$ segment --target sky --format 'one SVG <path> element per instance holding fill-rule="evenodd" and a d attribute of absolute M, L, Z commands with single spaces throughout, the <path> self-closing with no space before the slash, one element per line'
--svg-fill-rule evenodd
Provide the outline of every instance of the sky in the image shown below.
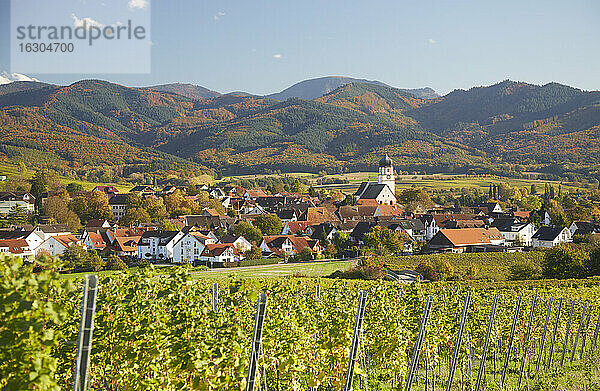
<path fill-rule="evenodd" d="M 553 81 L 588 90 L 600 90 L 600 0 L 504 0 L 500 1 L 472 0 L 409 1 L 399 0 L 327 0 L 277 1 L 255 0 L 114 0 L 125 4 L 149 1 L 148 8 L 151 12 L 151 64 L 149 73 L 136 74 L 137 68 L 132 64 L 126 73 L 72 73 L 64 74 L 30 73 L 26 75 L 51 83 L 68 84 L 85 78 L 97 78 L 131 86 L 142 86 L 174 82 L 193 83 L 221 92 L 242 91 L 258 94 L 277 92 L 301 80 L 322 76 L 339 75 L 378 80 L 399 88 L 431 87 L 442 94 L 461 88 L 492 84 L 507 79 L 543 84 Z M 20 72 L 10 68 L 10 0 L 0 0 L 0 72 Z M 89 18 L 103 22 L 102 0 L 71 0 L 73 11 L 60 10 L 64 17 Z M 126 49 L 114 49 L 104 54 L 116 61 L 127 56 Z"/>

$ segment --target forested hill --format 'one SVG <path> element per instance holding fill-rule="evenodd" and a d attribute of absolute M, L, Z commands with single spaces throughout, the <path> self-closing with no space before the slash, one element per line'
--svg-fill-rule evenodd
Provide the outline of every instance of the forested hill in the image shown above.
<path fill-rule="evenodd" d="M 198 97 L 190 94 L 203 92 L 187 85 L 154 89 L 132 88 L 97 80 L 86 80 L 64 87 L 40 83 L 0 85 L 0 152 L 4 159 L 15 161 L 26 159 L 31 165 L 43 162 L 83 169 L 110 167 L 132 171 L 177 168 L 212 168 L 228 173 L 249 173 L 270 170 L 311 172 L 373 169 L 381 154 L 389 153 L 399 169 L 406 171 L 471 172 L 506 172 L 530 169 L 558 172 L 575 171 L 597 173 L 600 156 L 600 93 L 583 91 L 555 83 L 540 86 L 519 82 L 505 81 L 491 86 L 454 91 L 445 96 L 432 99 L 420 98 L 412 92 L 375 83 L 347 83 L 319 98 L 306 100 L 294 98 L 283 101 L 243 94 L 232 94 Z"/>
<path fill-rule="evenodd" d="M 348 84 L 369 84 L 391 88 L 387 84 L 374 80 L 359 79 L 339 76 L 329 76 L 301 81 L 289 87 L 278 93 L 270 94 L 265 97 L 278 100 L 285 100 L 290 98 L 311 99 L 316 99 L 335 90 Z M 419 98 L 429 99 L 438 97 L 439 95 L 432 88 L 426 87 L 415 89 L 405 89 L 401 91 L 410 93 Z"/>

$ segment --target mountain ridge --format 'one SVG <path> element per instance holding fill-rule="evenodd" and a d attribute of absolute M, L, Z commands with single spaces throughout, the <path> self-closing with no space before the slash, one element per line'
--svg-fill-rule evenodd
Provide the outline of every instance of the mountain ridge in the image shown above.
<path fill-rule="evenodd" d="M 382 153 L 387 153 L 394 159 L 396 168 L 404 171 L 497 173 L 502 174 L 519 169 L 585 172 L 595 176 L 600 170 L 600 92 L 582 90 L 556 83 L 548 83 L 542 86 L 508 80 L 491 85 L 456 91 L 434 99 L 417 98 L 412 92 L 376 83 L 348 83 L 315 99 L 290 98 L 283 101 L 253 95 L 225 94 L 210 98 L 193 99 L 176 93 L 124 86 L 99 80 L 83 80 L 67 86 L 33 85 L 0 96 L 0 155 L 7 159 L 26 159 L 37 164 L 49 159 L 59 165 L 88 169 L 112 167 L 127 171 L 177 168 L 182 167 L 218 170 L 229 174 L 262 172 L 266 170 L 319 172 L 323 170 L 332 172 L 371 170 Z"/>

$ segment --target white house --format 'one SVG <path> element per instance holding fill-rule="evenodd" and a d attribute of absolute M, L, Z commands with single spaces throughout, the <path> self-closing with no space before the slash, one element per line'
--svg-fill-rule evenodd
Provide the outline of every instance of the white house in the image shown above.
<path fill-rule="evenodd" d="M 24 192 L 0 192 L 0 214 L 4 215 L 8 214 L 16 207 L 21 208 L 29 212 L 33 212 L 35 209 L 35 198 L 30 193 Z"/>
<path fill-rule="evenodd" d="M 535 232 L 535 228 L 533 224 L 529 223 L 525 223 L 514 221 L 503 225 L 498 228 L 506 240 L 506 245 L 514 245 L 519 244 L 523 246 L 532 246 L 532 238 Z"/>
<path fill-rule="evenodd" d="M 589 235 L 595 233 L 596 233 L 596 227 L 594 223 L 586 221 L 574 221 L 569 228 L 571 235 Z"/>
<path fill-rule="evenodd" d="M 250 250 L 252 246 L 250 242 L 242 236 L 229 235 L 224 235 L 219 241 L 223 244 L 232 244 L 238 251 L 243 253 Z"/>
<path fill-rule="evenodd" d="M 199 260 L 207 244 L 214 244 L 216 240 L 199 232 L 188 232 L 177 241 L 173 247 L 173 263 L 192 263 Z"/>
<path fill-rule="evenodd" d="M 137 254 L 138 258 L 155 261 L 169 261 L 173 260 L 173 249 L 175 245 L 185 234 L 179 231 L 154 231 L 145 231 L 138 242 Z"/>
<path fill-rule="evenodd" d="M 568 228 L 550 227 L 543 226 L 532 236 L 532 244 L 534 248 L 548 248 L 556 246 L 560 244 L 565 243 L 572 242 L 572 237 L 571 233 Z"/>
<path fill-rule="evenodd" d="M 112 213 L 116 219 L 120 219 L 122 217 L 126 214 L 127 202 L 127 194 L 116 194 L 109 199 L 109 204 Z"/>
<path fill-rule="evenodd" d="M 276 235 L 274 236 L 264 236 L 262 241 L 260 245 L 260 248 L 263 253 L 273 253 L 280 256 L 293 255 L 294 253 L 294 243 L 292 240 L 290 235 Z"/>
<path fill-rule="evenodd" d="M 73 235 L 69 233 L 70 234 L 51 236 L 40 245 L 35 253 L 45 252 L 51 256 L 57 256 L 61 255 L 70 247 L 76 245 L 83 245 L 82 241 L 78 239 Z"/>
<path fill-rule="evenodd" d="M 210 265 L 214 263 L 222 264 L 228 262 L 233 262 L 238 261 L 240 257 L 238 252 L 234 246 L 230 244 L 207 244 L 200 258 L 200 261 Z"/>
<path fill-rule="evenodd" d="M 28 246 L 30 250 L 35 251 L 41 245 L 44 240 L 33 230 L 15 229 L 17 230 L 5 231 L 0 231 L 0 240 L 17 240 L 21 239 L 26 241 Z"/>
<path fill-rule="evenodd" d="M 35 254 L 34 250 L 30 248 L 26 240 L 22 239 L 0 239 L 0 254 L 7 255 L 11 255 L 16 257 L 23 258 L 34 256 Z"/>

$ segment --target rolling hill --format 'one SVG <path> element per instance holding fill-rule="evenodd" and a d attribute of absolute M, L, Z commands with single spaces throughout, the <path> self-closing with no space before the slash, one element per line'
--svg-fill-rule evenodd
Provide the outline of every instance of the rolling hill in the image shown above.
<path fill-rule="evenodd" d="M 165 84 L 153 86 L 145 87 L 143 88 L 146 89 L 161 92 L 173 93 L 193 99 L 197 100 L 200 99 L 208 99 L 217 97 L 221 95 L 221 94 L 215 91 L 193 84 L 175 83 L 170 84 Z"/>
<path fill-rule="evenodd" d="M 521 82 L 505 81 L 491 86 L 460 90 L 433 99 L 418 97 L 414 92 L 393 88 L 380 83 L 345 83 L 313 99 L 289 98 L 285 100 L 242 94 L 228 94 L 209 97 L 190 97 L 195 90 L 199 95 L 204 91 L 188 85 L 172 85 L 162 91 L 146 88 L 132 88 L 97 80 L 85 80 L 66 86 L 28 83 L 0 86 L 0 155 L 12 161 L 25 160 L 30 164 L 49 164 L 83 170 L 105 167 L 126 172 L 184 169 L 215 169 L 228 174 L 261 172 L 266 170 L 318 172 L 324 170 L 335 172 L 372 169 L 383 152 L 391 155 L 400 171 L 511 173 L 531 169 L 560 174 L 574 172 L 586 175 L 598 175 L 600 156 L 600 92 L 588 92 L 555 83 L 539 86 Z"/>
<path fill-rule="evenodd" d="M 278 93 L 270 94 L 265 97 L 282 101 L 291 98 L 298 98 L 308 100 L 318 98 L 331 92 L 347 84 L 370 84 L 392 88 L 381 82 L 373 80 L 359 79 L 349 77 L 335 76 L 329 76 L 301 81 L 289 87 Z M 405 89 L 401 91 L 410 93 L 418 98 L 431 99 L 439 96 L 433 89 L 427 87 L 418 89 Z"/>

